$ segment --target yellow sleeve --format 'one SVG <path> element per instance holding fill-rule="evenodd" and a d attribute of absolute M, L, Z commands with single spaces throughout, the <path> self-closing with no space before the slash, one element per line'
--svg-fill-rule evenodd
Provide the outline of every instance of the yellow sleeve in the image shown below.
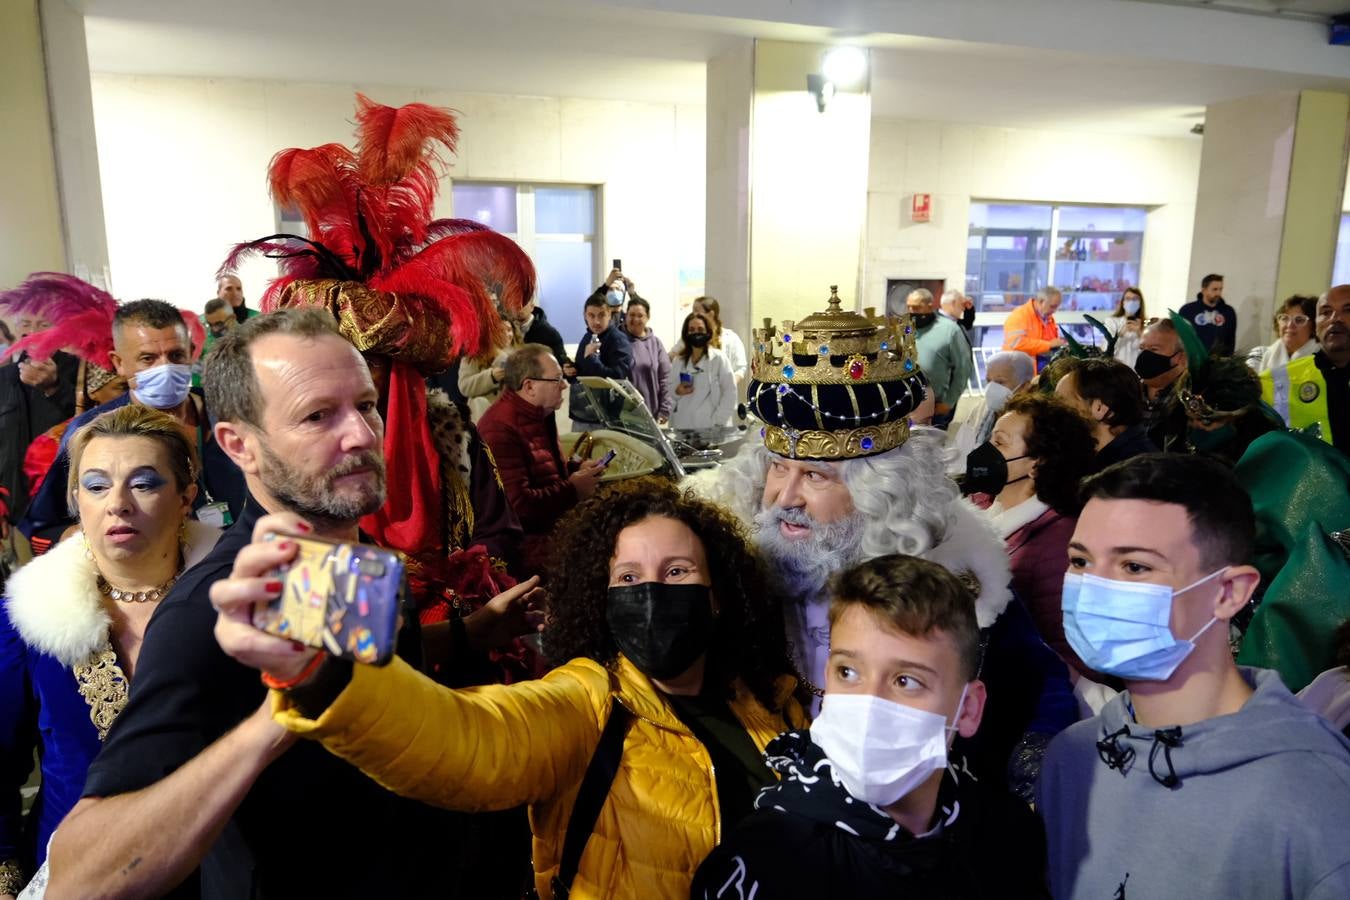
<path fill-rule="evenodd" d="M 282 692 L 272 692 L 273 719 L 300 736 L 321 740 L 327 750 L 355 766 L 395 793 L 444 808 L 467 811 L 498 810 L 542 801 L 579 782 L 598 739 L 608 705 L 609 679 L 604 668 L 588 660 L 574 660 L 536 681 L 454 690 L 440 686 L 396 657 L 387 667 L 355 666 L 351 683 L 317 720 L 305 719 Z"/>

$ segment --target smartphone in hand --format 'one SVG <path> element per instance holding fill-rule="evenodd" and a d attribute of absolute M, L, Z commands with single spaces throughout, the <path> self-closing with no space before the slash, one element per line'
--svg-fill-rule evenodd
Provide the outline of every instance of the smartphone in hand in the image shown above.
<path fill-rule="evenodd" d="M 299 547 L 295 560 L 277 572 L 284 586 L 281 595 L 273 601 L 255 606 L 252 623 L 262 631 L 324 650 L 333 656 L 378 666 L 386 665 L 394 655 L 405 565 L 396 553 L 368 545 L 331 542 L 310 537 L 285 535 Z"/>
<path fill-rule="evenodd" d="M 606 469 L 616 456 L 617 454 L 615 449 L 610 449 L 599 461 L 600 469 Z"/>

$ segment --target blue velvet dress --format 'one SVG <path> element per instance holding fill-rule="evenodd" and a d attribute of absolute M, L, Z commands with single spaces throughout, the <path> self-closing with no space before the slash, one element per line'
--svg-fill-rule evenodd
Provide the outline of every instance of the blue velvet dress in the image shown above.
<path fill-rule="evenodd" d="M 14 627 L 5 604 L 0 606 L 0 747 L 4 765 L 0 812 L 0 860 L 17 860 L 30 875 L 43 860 L 51 833 L 80 797 L 88 767 L 101 747 L 98 731 L 91 719 L 91 708 L 80 693 L 73 670 L 50 655 L 28 646 Z M 20 789 L 31 772 L 35 747 L 40 747 L 42 783 L 36 803 L 26 822 L 21 819 Z"/>

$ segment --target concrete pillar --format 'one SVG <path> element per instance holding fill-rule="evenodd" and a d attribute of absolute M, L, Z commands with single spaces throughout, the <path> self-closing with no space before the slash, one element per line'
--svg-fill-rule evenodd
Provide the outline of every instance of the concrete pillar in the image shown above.
<path fill-rule="evenodd" d="M 709 294 L 719 297 L 727 323 L 748 340 L 750 329 L 766 317 L 798 319 L 825 308 L 831 284 L 840 284 L 846 307 L 859 307 L 862 251 L 866 213 L 871 107 L 867 76 L 854 85 L 840 85 L 822 113 L 807 86 L 808 75 L 821 75 L 828 45 L 758 40 L 736 45 L 709 63 L 708 71 L 706 285 Z"/>
<path fill-rule="evenodd" d="M 0 5 L 0 128 L 6 136 L 0 147 L 0 255 L 0 289 L 14 286 L 31 272 L 41 270 L 66 271 L 108 287 L 107 249 L 102 207 L 83 16 L 65 0 L 14 0 Z"/>
<path fill-rule="evenodd" d="M 1330 285 L 1346 178 L 1347 126 L 1350 121 L 1350 95 L 1306 90 L 1218 103 L 1207 108 L 1197 196 L 1188 297 L 1166 299 L 1172 309 L 1194 297 L 1203 276 L 1215 272 L 1225 277 L 1225 299 L 1238 310 L 1238 351 L 1273 340 L 1271 318 L 1275 305 L 1293 293 L 1320 294 Z"/>
<path fill-rule="evenodd" d="M 13 287 L 34 270 L 48 269 L 63 270 L 66 262 L 47 92 L 41 29 L 37 0 L 16 0 L 0 5 L 0 128 L 6 136 L 0 143 L 0 266 L 0 290 Z"/>

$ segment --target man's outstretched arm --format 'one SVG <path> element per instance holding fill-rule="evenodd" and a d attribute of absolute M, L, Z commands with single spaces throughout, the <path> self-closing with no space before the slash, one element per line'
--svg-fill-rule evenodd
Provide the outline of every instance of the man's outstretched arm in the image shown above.
<path fill-rule="evenodd" d="M 55 832 L 49 855 L 51 877 L 46 896 L 51 900 L 66 898 L 129 898 L 162 895 L 178 885 L 198 866 L 261 772 L 296 740 L 271 719 L 270 706 L 265 705 L 175 772 L 149 787 L 116 796 L 83 798 Z"/>

